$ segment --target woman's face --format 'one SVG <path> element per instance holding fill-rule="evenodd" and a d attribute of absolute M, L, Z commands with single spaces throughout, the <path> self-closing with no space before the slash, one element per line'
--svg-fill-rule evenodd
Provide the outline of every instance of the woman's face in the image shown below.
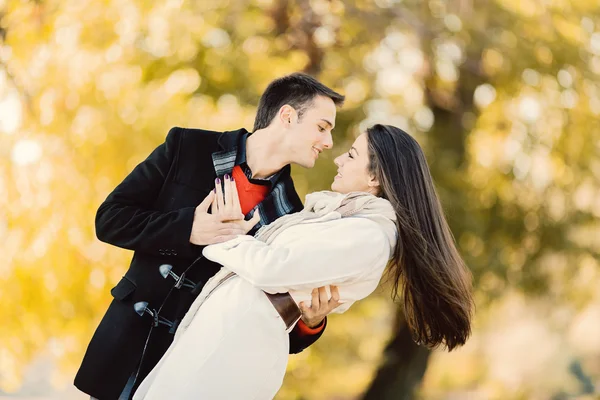
<path fill-rule="evenodd" d="M 354 192 L 358 191 L 367 192 L 375 194 L 377 190 L 377 182 L 368 172 L 369 156 L 368 151 L 367 134 L 363 133 L 357 137 L 349 151 L 337 157 L 334 161 L 338 168 L 338 173 L 334 178 L 331 188 L 334 192 L 345 193 Z"/>

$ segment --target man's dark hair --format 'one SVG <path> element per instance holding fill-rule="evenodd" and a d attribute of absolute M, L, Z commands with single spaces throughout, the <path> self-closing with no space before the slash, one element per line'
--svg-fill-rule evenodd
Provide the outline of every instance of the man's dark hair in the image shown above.
<path fill-rule="evenodd" d="M 345 97 L 329 88 L 321 83 L 312 76 L 302 73 L 294 73 L 280 78 L 271 82 L 261 97 L 256 115 L 254 127 L 254 131 L 265 128 L 270 125 L 279 110 L 283 105 L 288 104 L 296 110 L 300 119 L 305 111 L 310 107 L 315 97 L 320 96 L 329 97 L 337 107 L 343 105 Z"/>

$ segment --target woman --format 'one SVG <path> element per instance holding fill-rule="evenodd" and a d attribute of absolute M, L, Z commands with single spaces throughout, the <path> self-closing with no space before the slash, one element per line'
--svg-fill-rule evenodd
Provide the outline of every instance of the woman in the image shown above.
<path fill-rule="evenodd" d="M 308 195 L 303 212 L 285 216 L 260 230 L 255 237 L 245 236 L 204 248 L 204 256 L 223 265 L 222 269 L 206 286 L 182 322 L 169 350 L 139 388 L 133 399 L 272 399 L 281 386 L 288 359 L 288 337 L 285 324 L 265 293 L 289 293 L 297 303 L 311 299 L 311 288 L 337 284 L 341 306 L 335 310 L 343 313 L 353 302 L 368 296 L 377 286 L 386 266 L 394 284 L 393 295 L 403 297 L 404 310 L 416 342 L 432 348 L 442 345 L 450 350 L 464 344 L 470 334 L 470 324 L 473 305 L 470 274 L 458 253 L 441 208 L 424 155 L 416 141 L 402 130 L 391 126 L 375 125 L 357 138 L 349 152 L 335 159 L 338 170 L 332 185 L 333 192 L 318 192 Z M 212 205 L 216 210 L 237 205 L 235 183 L 225 182 L 225 200 Z M 231 272 L 238 274 L 227 279 Z"/>

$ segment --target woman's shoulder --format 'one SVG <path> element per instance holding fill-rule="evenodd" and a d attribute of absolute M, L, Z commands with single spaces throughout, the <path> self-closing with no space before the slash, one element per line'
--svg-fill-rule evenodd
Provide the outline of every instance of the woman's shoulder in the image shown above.
<path fill-rule="evenodd" d="M 380 223 L 368 218 L 360 216 L 353 216 L 351 217 L 347 217 L 328 220 L 312 225 L 309 229 L 319 232 L 323 235 L 341 236 L 347 238 L 360 238 L 368 241 L 375 240 L 380 240 L 381 238 L 386 236 L 385 227 Z"/>
<path fill-rule="evenodd" d="M 346 255 L 354 255 L 351 257 L 371 257 L 375 255 L 388 256 L 394 243 L 393 239 L 379 223 L 363 217 L 347 217 L 312 223 L 294 225 L 282 232 L 278 241 L 286 246 L 298 247 L 303 249 L 308 246 L 315 251 L 325 250 Z"/>
<path fill-rule="evenodd" d="M 394 222 L 382 216 L 372 217 L 356 215 L 355 216 L 343 218 L 332 222 L 336 222 L 336 228 L 337 235 L 341 235 L 349 240 L 353 240 L 356 243 L 361 243 L 367 247 L 371 246 L 371 249 L 381 246 L 382 249 L 394 247 L 397 239 L 396 227 Z"/>

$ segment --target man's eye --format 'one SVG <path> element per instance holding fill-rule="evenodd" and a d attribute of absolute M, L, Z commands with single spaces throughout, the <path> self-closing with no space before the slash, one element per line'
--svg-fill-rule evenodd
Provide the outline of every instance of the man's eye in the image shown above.
<path fill-rule="evenodd" d="M 319 127 L 319 131 L 321 132 L 325 132 L 325 128 L 324 128 L 320 126 Z"/>

